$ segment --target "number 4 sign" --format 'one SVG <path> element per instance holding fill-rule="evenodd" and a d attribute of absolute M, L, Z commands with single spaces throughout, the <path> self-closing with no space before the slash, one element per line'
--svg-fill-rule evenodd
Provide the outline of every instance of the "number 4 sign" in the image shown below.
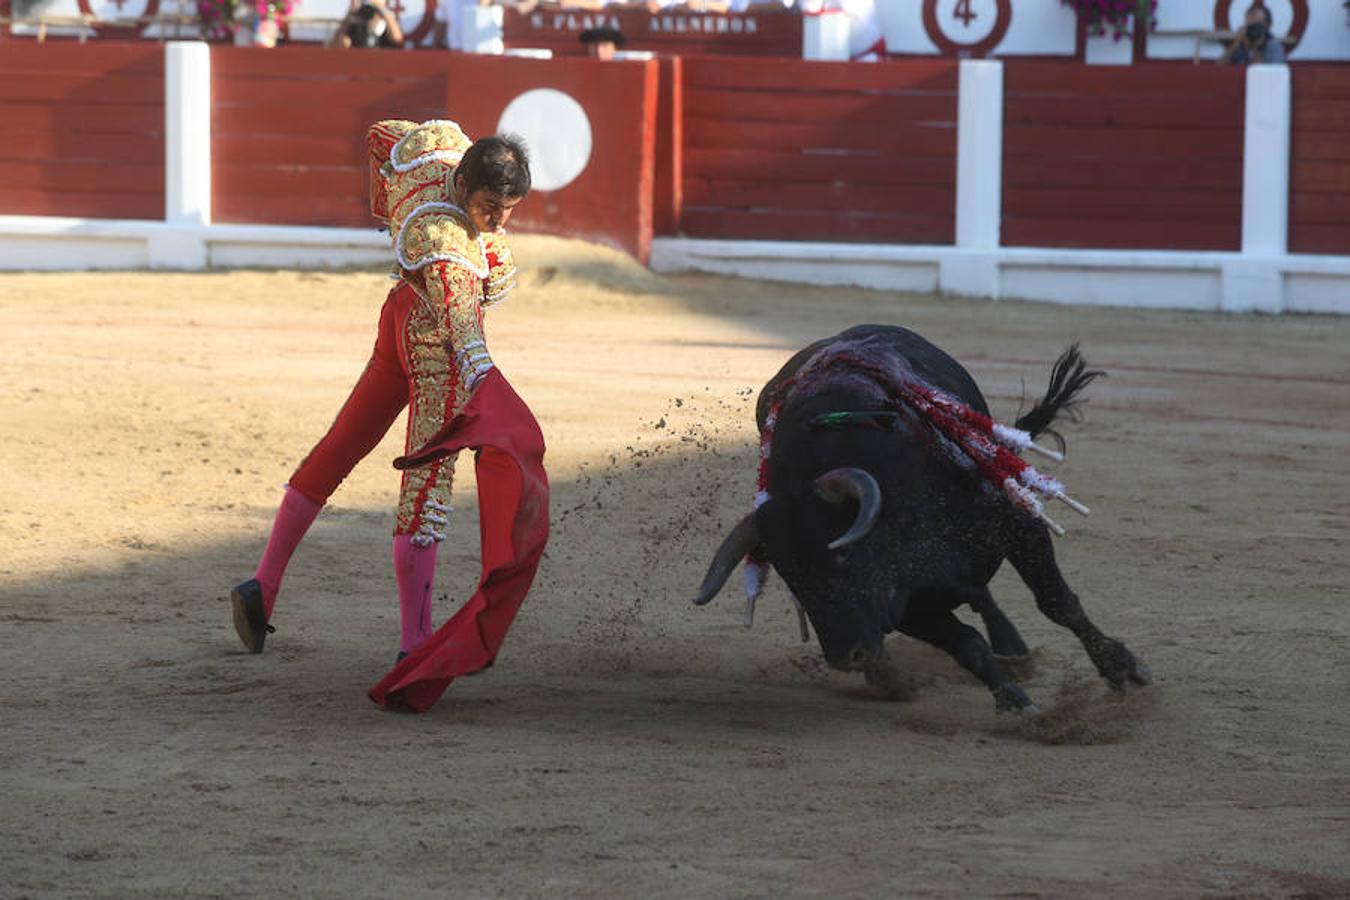
<path fill-rule="evenodd" d="M 1000 43 L 1006 34 L 1012 18 L 1011 0 L 923 0 L 923 21 L 927 35 L 943 54 L 965 57 L 981 57 L 986 55 Z"/>

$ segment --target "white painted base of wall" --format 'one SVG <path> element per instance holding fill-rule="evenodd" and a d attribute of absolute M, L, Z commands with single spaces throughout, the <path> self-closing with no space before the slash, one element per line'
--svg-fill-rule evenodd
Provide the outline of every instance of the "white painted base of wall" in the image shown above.
<path fill-rule="evenodd" d="M 377 230 L 294 226 L 240 225 L 178 226 L 156 221 L 14 216 L 0 216 L 0 270 L 35 270 L 142 269 L 197 270 L 207 268 L 265 267 L 270 268 L 327 268 L 376 264 L 392 261 L 389 236 Z"/>
<path fill-rule="evenodd" d="M 1205 310 L 1350 314 L 1350 257 L 1298 255 L 1255 258 L 1235 253 L 1205 253 L 1007 248 L 972 250 L 946 246 L 850 244 L 660 238 L 653 241 L 651 267 L 658 272 L 700 271 L 787 282 L 1075 304 Z M 153 221 L 0 216 L 0 270 L 56 271 L 118 269 L 334 268 L 382 264 L 392 260 L 388 235 L 374 229 L 254 225 L 175 226 Z"/>
<path fill-rule="evenodd" d="M 1204 252 L 1073 250 L 1014 248 L 975 251 L 946 246 L 845 244 L 657 238 L 653 243 L 650 267 L 659 272 L 698 271 L 800 283 L 855 286 L 883 290 L 933 292 L 976 297 L 1139 308 L 1350 314 L 1350 257 L 1294 255 L 1255 259 L 1236 253 Z"/>

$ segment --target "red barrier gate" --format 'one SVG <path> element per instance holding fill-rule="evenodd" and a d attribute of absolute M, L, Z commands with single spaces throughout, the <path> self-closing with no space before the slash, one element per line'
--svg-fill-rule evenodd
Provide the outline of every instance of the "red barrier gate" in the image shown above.
<path fill-rule="evenodd" d="M 1197 67 L 1189 64 L 1118 67 L 1010 60 L 1005 63 L 1004 151 L 1002 242 L 1014 246 L 1238 250 L 1241 239 L 1245 71 L 1240 67 Z"/>
<path fill-rule="evenodd" d="M 157 44 L 107 42 L 85 45 L 68 42 L 43 45 L 9 41 L 0 55 L 0 121 L 4 122 L 4 140 L 0 142 L 0 210 L 7 214 L 110 218 L 163 219 L 165 213 L 164 86 L 164 50 Z"/>
<path fill-rule="evenodd" d="M 696 237 L 953 244 L 954 240 L 958 63 L 946 60 L 867 64 L 692 57 L 683 62 L 683 234 Z"/>
<path fill-rule="evenodd" d="M 1289 251 L 1300 253 L 1350 254 L 1350 140 L 1350 67 L 1330 65 L 1302 65 L 1291 67 L 1293 91 L 1290 182 Z"/>
<path fill-rule="evenodd" d="M 652 233 L 652 183 L 657 62 L 602 63 L 590 60 L 534 60 L 458 54 L 341 53 L 319 48 L 292 47 L 281 53 L 218 46 L 212 50 L 214 217 L 217 222 L 294 224 L 362 227 L 374 225 L 366 204 L 365 129 L 380 118 L 452 118 L 474 137 L 494 133 L 507 105 L 529 91 L 545 89 L 566 93 L 584 110 L 590 132 L 590 156 L 576 179 L 554 190 L 540 190 L 520 207 L 511 224 L 521 230 L 572 236 L 620 247 L 645 261 Z M 536 163 L 553 147 L 535 146 Z"/>

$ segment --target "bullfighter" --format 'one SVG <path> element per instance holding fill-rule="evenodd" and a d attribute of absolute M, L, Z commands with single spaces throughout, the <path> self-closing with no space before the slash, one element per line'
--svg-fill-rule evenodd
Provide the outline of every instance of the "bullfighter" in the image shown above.
<path fill-rule="evenodd" d="M 543 441 L 532 414 L 495 368 L 484 339 L 484 309 L 502 300 L 515 285 L 515 266 L 502 229 L 530 188 L 529 160 L 523 142 L 506 135 L 471 142 L 453 121 L 384 120 L 368 129 L 372 214 L 388 224 L 396 262 L 392 276 L 398 279 L 382 307 L 372 356 L 335 421 L 290 477 L 266 546 L 253 577 L 231 591 L 234 626 L 246 649 L 262 652 L 287 563 L 320 510 L 345 477 L 376 446 L 406 406 L 408 410 L 404 458 L 394 462 L 403 472 L 394 530 L 393 555 L 399 599 L 401 634 L 395 682 L 407 682 L 397 691 L 384 684 L 370 695 L 379 704 L 426 708 L 455 676 L 489 666 L 533 576 L 547 536 L 547 481 L 542 467 Z M 439 658 L 421 678 L 405 677 L 445 647 L 447 641 L 432 642 L 431 609 L 438 544 L 445 539 L 450 522 L 451 487 L 457 450 L 467 445 L 477 448 L 484 573 L 477 593 L 442 631 L 468 628 L 478 636 L 474 648 L 458 643 L 458 661 Z M 415 681 L 435 683 L 408 690 Z"/>

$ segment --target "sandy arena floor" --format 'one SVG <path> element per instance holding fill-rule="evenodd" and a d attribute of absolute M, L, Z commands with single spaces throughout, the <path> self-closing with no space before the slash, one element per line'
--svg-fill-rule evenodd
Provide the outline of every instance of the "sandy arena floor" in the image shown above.
<path fill-rule="evenodd" d="M 517 241 L 524 286 L 488 319 L 493 356 L 537 413 L 550 445 L 554 534 L 536 585 L 494 670 L 456 683 L 428 716 L 381 713 L 364 694 L 394 661 L 398 622 L 389 548 L 402 423 L 338 492 L 292 563 L 265 655 L 243 653 L 230 624 L 228 588 L 252 572 L 287 474 L 329 423 L 367 356 L 387 280 L 382 273 L 0 274 L 0 896 L 195 897 L 1033 897 L 1350 897 L 1350 595 L 1350 320 L 1199 315 L 982 302 L 648 273 L 615 252 L 539 237 Z M 1004 419 L 1044 388 L 1051 361 L 1072 340 L 1111 377 L 1092 386 L 1084 423 L 1068 427 L 1069 460 L 1053 469 L 1094 512 L 1057 543 L 1061 563 L 1092 616 L 1151 666 L 1159 683 L 1119 701 L 1099 683 L 1074 638 L 1042 618 L 1016 576 L 1001 572 L 994 589 L 1036 650 L 1027 689 L 1046 712 L 1024 720 L 995 714 L 989 693 L 938 652 L 899 638 L 891 645 L 920 687 L 912 702 L 880 702 L 856 678 L 824 670 L 815 643 L 801 645 L 783 587 L 775 580 L 748 632 L 732 587 L 707 609 L 689 603 L 714 548 L 751 502 L 755 469 L 754 392 L 800 344 L 861 321 L 906 324 L 964 361 Z M 459 521 L 441 556 L 437 623 L 474 587 L 478 535 L 470 464 L 455 487 Z"/>

